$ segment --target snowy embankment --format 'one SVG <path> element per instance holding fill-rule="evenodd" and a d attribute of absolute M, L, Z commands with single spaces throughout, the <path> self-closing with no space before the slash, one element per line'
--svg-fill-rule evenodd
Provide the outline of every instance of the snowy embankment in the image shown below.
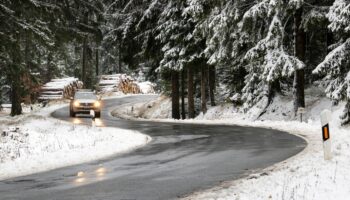
<path fill-rule="evenodd" d="M 214 188 L 203 191 L 199 191 L 185 198 L 193 200 L 202 199 L 244 199 L 248 200 L 253 199 L 316 199 L 320 200 L 327 199 L 347 199 L 350 195 L 350 176 L 348 176 L 350 169 L 350 139 L 349 135 L 350 131 L 350 127 L 340 127 L 339 116 L 342 112 L 344 106 L 343 102 L 337 106 L 332 106 L 331 102 L 322 95 L 318 95 L 314 89 L 309 89 L 309 96 L 306 100 L 307 106 L 307 112 L 304 117 L 304 122 L 299 122 L 298 119 L 291 115 L 292 102 L 290 97 L 286 96 L 276 97 L 273 103 L 268 109 L 265 114 L 256 120 L 257 108 L 253 108 L 250 112 L 244 113 L 230 104 L 226 104 L 210 108 L 206 114 L 198 116 L 196 119 L 188 120 L 156 119 L 159 117 L 149 117 L 148 120 L 157 121 L 180 123 L 220 124 L 231 125 L 252 126 L 276 129 L 288 132 L 303 137 L 308 141 L 308 145 L 304 151 L 294 157 L 265 169 L 257 169 L 255 173 L 241 179 L 229 182 L 225 182 Z M 332 121 L 330 125 L 333 155 L 333 159 L 329 161 L 325 161 L 323 157 L 323 153 L 321 129 L 319 114 L 324 109 L 330 109 L 332 112 Z M 155 107 L 159 109 L 168 107 L 165 105 L 157 106 L 155 102 L 147 103 L 143 106 L 139 105 L 133 108 L 133 112 L 137 117 L 146 116 L 153 116 L 147 110 L 140 113 L 149 113 L 146 115 L 137 115 L 137 108 L 145 109 L 151 106 L 150 110 Z M 121 113 L 124 115 L 129 113 L 132 106 L 129 105 L 123 108 L 118 108 L 119 112 L 114 112 L 115 116 Z M 158 110 L 153 113 L 163 113 L 164 111 Z M 164 104 L 165 100 L 161 100 L 159 104 Z"/>
<path fill-rule="evenodd" d="M 48 115 L 54 110 L 63 105 L 57 105 L 41 110 L 13 118 L 4 116 L 0 118 L 0 180 L 49 170 L 57 168 L 81 163 L 108 157 L 120 153 L 126 152 L 144 145 L 151 140 L 148 136 L 142 134 L 134 131 L 115 128 L 101 127 L 95 127 L 73 124 L 52 118 Z"/>

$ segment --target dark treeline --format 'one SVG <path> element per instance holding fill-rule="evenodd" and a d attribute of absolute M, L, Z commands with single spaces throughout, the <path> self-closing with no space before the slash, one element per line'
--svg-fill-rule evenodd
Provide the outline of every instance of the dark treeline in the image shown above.
<path fill-rule="evenodd" d="M 194 118 L 196 113 L 195 99 L 201 99 L 200 110 L 205 113 L 208 105 L 216 105 L 216 85 L 227 85 L 227 96 L 239 96 L 244 108 L 248 109 L 259 103 L 264 109 L 268 107 L 277 93 L 293 92 L 294 111 L 305 106 L 305 87 L 316 82 L 325 87 L 327 95 L 336 103 L 342 100 L 347 102 L 342 118 L 344 124 L 350 122 L 350 67 L 349 63 L 350 45 L 349 33 L 350 27 L 349 2 L 344 0 L 266 0 L 259 1 L 245 0 L 36 0 L 3 0 L 0 4 L 0 62 L 1 72 L 0 83 L 11 87 L 12 115 L 21 114 L 21 98 L 27 91 L 23 76 L 39 82 L 45 82 L 56 76 L 71 75 L 81 78 L 87 88 L 93 88 L 98 74 L 117 72 L 144 72 L 147 79 L 158 82 L 164 92 L 172 96 L 172 118 Z"/>

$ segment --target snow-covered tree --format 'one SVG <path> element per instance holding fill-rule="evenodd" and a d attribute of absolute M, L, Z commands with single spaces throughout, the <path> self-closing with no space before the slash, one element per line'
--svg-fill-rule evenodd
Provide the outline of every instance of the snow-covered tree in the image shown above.
<path fill-rule="evenodd" d="M 350 123 L 350 36 L 350 2 L 343 0 L 336 0 L 333 5 L 330 9 L 327 15 L 330 22 L 328 28 L 337 36 L 338 40 L 335 45 L 331 45 L 336 47 L 327 55 L 323 62 L 319 64 L 313 72 L 316 74 L 324 75 L 324 79 L 326 86 L 326 90 L 327 96 L 333 100 L 336 103 L 344 99 L 347 102 L 344 111 L 343 115 L 341 116 L 342 124 Z"/>
<path fill-rule="evenodd" d="M 158 70 L 162 71 L 166 71 L 166 70 L 171 72 L 172 92 L 172 114 L 173 118 L 180 119 L 179 104 L 179 71 L 183 70 L 184 66 L 184 63 L 181 58 L 185 52 L 183 51 L 186 45 L 185 43 L 186 37 L 191 30 L 191 22 L 188 22 L 183 18 L 182 13 L 186 5 L 186 1 L 184 0 L 176 1 L 178 0 L 170 0 L 165 8 L 161 14 L 159 18 L 157 30 L 158 36 L 157 34 L 156 39 L 160 41 L 162 48 L 161 48 L 163 55 L 159 65 L 159 69 Z"/>
<path fill-rule="evenodd" d="M 243 64 L 243 58 L 247 50 L 250 43 L 252 43 L 253 39 L 247 41 L 247 37 L 241 30 L 241 20 L 245 11 L 253 5 L 253 2 L 244 0 L 238 1 L 218 1 L 215 3 L 211 2 L 211 10 L 206 12 L 207 15 L 201 24 L 197 25 L 197 29 L 206 39 L 206 46 L 204 52 L 208 60 L 208 64 L 216 67 L 218 73 L 218 77 L 221 83 L 228 85 L 230 89 L 228 96 L 231 92 L 235 93 L 240 92 L 243 87 L 243 83 L 242 78 L 245 74 L 245 70 Z"/>
<path fill-rule="evenodd" d="M 285 18 L 284 13 L 286 6 L 283 1 L 275 0 L 265 0 L 258 3 L 248 10 L 243 17 L 243 31 L 250 31 L 250 33 L 262 32 L 262 36 L 265 34 L 264 25 L 270 24 L 265 36 L 256 43 L 246 54 L 244 58 L 247 64 L 246 67 L 248 74 L 245 81 L 246 85 L 243 89 L 243 98 L 245 101 L 245 107 L 248 108 L 262 101 L 262 110 L 271 103 L 274 91 L 279 90 L 279 82 L 281 78 L 291 76 L 294 71 L 298 69 L 302 69 L 305 65 L 300 60 L 290 54 L 284 43 L 284 27 L 281 22 Z M 258 34 L 256 38 L 260 38 Z"/>
<path fill-rule="evenodd" d="M 21 79 L 24 75 L 30 73 L 30 68 L 25 65 L 30 64 L 28 59 L 30 58 L 28 52 L 34 52 L 41 47 L 52 46 L 54 42 L 54 34 L 48 27 L 47 16 L 56 12 L 53 4 L 42 1 L 11 1 L 7 0 L 0 3 L 0 41 L 1 45 L 0 52 L 0 65 L 4 66 L 4 73 L 11 88 L 11 100 L 12 106 L 11 111 L 11 115 L 17 115 L 22 113 L 21 100 L 23 93 L 23 88 L 24 86 Z M 33 48 L 29 49 L 31 45 L 26 45 L 25 41 L 29 42 L 29 34 L 30 36 L 30 40 L 35 41 L 31 44 L 36 44 L 37 48 Z"/>

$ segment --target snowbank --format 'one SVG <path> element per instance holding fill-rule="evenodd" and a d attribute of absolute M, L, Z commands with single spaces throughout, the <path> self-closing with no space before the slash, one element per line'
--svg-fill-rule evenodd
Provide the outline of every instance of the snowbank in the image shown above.
<path fill-rule="evenodd" d="M 203 191 L 199 191 L 184 199 L 199 199 L 238 199 L 242 200 L 249 199 L 317 199 L 321 200 L 326 199 L 347 199 L 350 194 L 350 190 L 348 186 L 350 183 L 350 178 L 347 173 L 350 169 L 350 160 L 348 159 L 350 155 L 350 149 L 349 129 L 337 127 L 334 122 L 331 125 L 331 129 L 333 149 L 333 159 L 330 161 L 325 161 L 323 157 L 321 126 L 318 121 L 310 121 L 307 123 L 279 121 L 268 121 L 250 122 L 244 121 L 231 119 L 233 120 L 217 120 L 216 123 L 257 126 L 276 129 L 285 131 L 302 136 L 307 139 L 308 143 L 307 148 L 303 152 L 292 158 L 263 170 L 259 170 L 255 173 L 245 178 L 236 181 L 226 182 L 221 185 L 211 189 Z M 198 122 L 204 123 L 203 120 Z"/>
<path fill-rule="evenodd" d="M 112 115 L 115 116 L 126 119 L 134 119 L 138 118 L 151 119 L 161 119 L 170 118 L 171 116 L 171 99 L 167 97 L 163 96 L 161 96 L 155 100 L 149 102 L 145 102 L 133 104 L 125 104 L 112 111 Z"/>
<path fill-rule="evenodd" d="M 49 117 L 49 113 L 63 105 L 56 105 L 40 111 L 30 114 L 19 116 L 15 118 L 5 117 L 0 117 L 0 180 L 23 175 L 40 172 L 57 168 L 81 163 L 112 156 L 116 154 L 125 152 L 144 145 L 151 140 L 149 137 L 135 131 L 113 128 L 103 127 L 95 127 L 72 124 Z"/>
<path fill-rule="evenodd" d="M 137 82 L 138 85 L 143 95 L 144 94 L 155 94 L 155 90 L 154 89 L 155 85 L 152 83 L 148 81 L 144 81 L 146 82 Z"/>

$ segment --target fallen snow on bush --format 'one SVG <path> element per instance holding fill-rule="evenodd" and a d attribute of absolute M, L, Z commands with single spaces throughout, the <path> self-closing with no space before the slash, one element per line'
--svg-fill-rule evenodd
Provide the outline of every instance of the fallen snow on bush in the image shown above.
<path fill-rule="evenodd" d="M 94 127 L 81 125 L 77 125 L 54 119 L 49 116 L 50 111 L 61 106 L 52 106 L 46 110 L 14 118 L 6 117 L 0 118 L 0 175 L 0 179 L 5 179 L 44 171 L 66 166 L 99 159 L 111 156 L 120 153 L 128 151 L 146 144 L 151 138 L 135 131 L 114 128 L 102 127 Z"/>

